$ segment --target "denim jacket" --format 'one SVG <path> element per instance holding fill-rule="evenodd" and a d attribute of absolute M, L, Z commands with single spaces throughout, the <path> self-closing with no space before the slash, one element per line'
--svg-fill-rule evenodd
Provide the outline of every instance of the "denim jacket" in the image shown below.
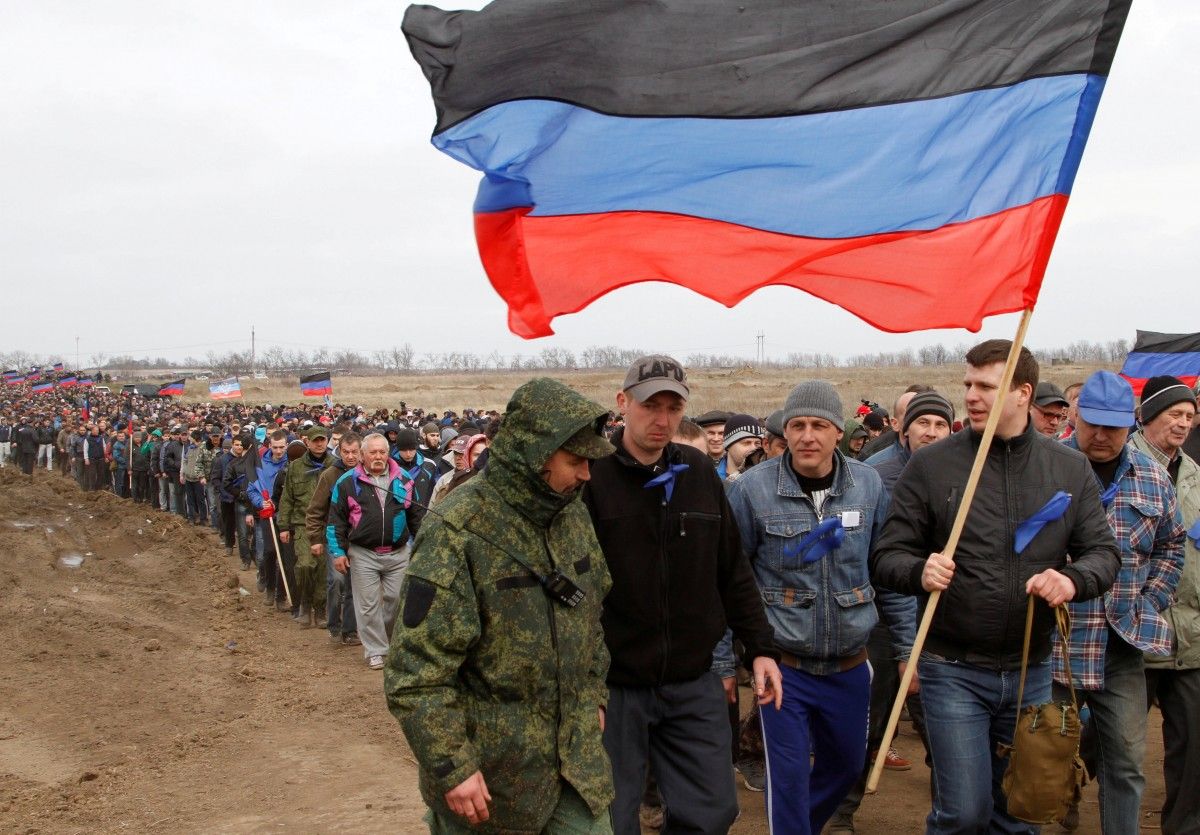
<path fill-rule="evenodd" d="M 878 474 L 868 465 L 847 459 L 836 449 L 834 483 L 819 510 L 804 492 L 786 454 L 754 466 L 729 487 L 728 498 L 755 575 L 779 648 L 797 657 L 803 670 L 820 676 L 838 671 L 839 659 L 856 654 L 865 647 L 869 633 L 878 619 L 874 590 L 869 581 L 868 554 L 886 516 L 887 500 Z M 842 513 L 846 535 L 841 545 L 822 559 L 804 565 L 800 555 L 785 554 L 823 519 Z M 717 652 L 718 659 L 728 653 L 723 641 Z"/>

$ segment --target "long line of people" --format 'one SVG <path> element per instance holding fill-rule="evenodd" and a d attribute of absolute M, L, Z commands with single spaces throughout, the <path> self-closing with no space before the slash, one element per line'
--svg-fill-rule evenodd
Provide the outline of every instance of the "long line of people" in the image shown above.
<path fill-rule="evenodd" d="M 931 553 L 944 523 L 937 498 L 969 456 L 947 438 L 977 436 L 995 393 L 990 375 L 1002 364 L 1004 346 L 981 344 L 968 357 L 966 416 L 960 422 L 949 399 L 925 385 L 913 384 L 886 410 L 867 399 L 850 420 L 828 383 L 797 385 L 781 409 L 764 418 L 715 410 L 690 418 L 671 418 L 673 443 L 703 452 L 721 482 L 768 610 L 824 593 L 786 588 L 795 580 L 793 558 L 777 553 L 791 536 L 836 516 L 854 540 L 840 626 L 812 626 L 870 638 L 820 663 L 799 650 L 821 637 L 788 633 L 791 622 L 773 619 L 790 711 L 752 711 L 739 720 L 732 633 L 715 648 L 713 667 L 729 693 L 731 755 L 747 789 L 777 786 L 770 814 L 782 832 L 800 815 L 832 832 L 852 832 L 865 778 L 863 765 L 881 743 L 884 719 L 910 657 L 919 599 L 934 589 L 948 592 L 947 613 L 939 615 L 906 703 L 937 785 L 928 831 L 958 831 L 974 825 L 1024 832 L 1000 809 L 982 808 L 991 788 L 970 783 L 995 767 L 939 768 L 937 752 L 966 755 L 951 727 L 970 687 L 1004 691 L 987 670 L 1010 671 L 1013 648 L 1008 629 L 993 649 L 961 642 L 998 603 L 981 576 L 950 586 L 957 565 Z M 9 400 L 0 412 L 0 467 L 15 459 L 25 473 L 57 470 L 87 492 L 104 489 L 213 531 L 230 557 L 252 572 L 265 602 L 306 629 L 325 628 L 334 644 L 358 647 L 371 670 L 384 668 L 413 540 L 431 506 L 483 470 L 503 416 L 493 411 L 367 410 L 356 406 L 182 405 L 133 397 L 99 396 L 83 415 L 69 397 Z M 1094 489 L 1108 517 L 1075 521 L 1080 551 L 1052 580 L 1066 576 L 1077 592 L 1069 669 L 1057 663 L 1033 689 L 1057 692 L 1072 677 L 1091 715 L 1084 748 L 1101 787 L 1101 817 L 1107 832 L 1136 827 L 1144 783 L 1145 707 L 1154 702 L 1163 710 L 1167 791 L 1163 832 L 1186 832 L 1200 823 L 1200 803 L 1187 788 L 1200 778 L 1200 674 L 1196 543 L 1200 538 L 1200 428 L 1196 428 L 1196 393 L 1174 378 L 1153 378 L 1137 404 L 1127 383 L 1105 371 L 1063 389 L 1038 377 L 1033 360 L 1018 362 L 1014 392 L 1001 419 L 1000 442 L 1025 468 L 1008 478 L 1071 480 L 1081 501 Z M 1082 476 L 1029 440 L 1043 434 L 1082 454 L 1090 466 Z M 1121 568 L 1106 581 L 1097 567 L 1114 535 Z M 991 547 L 985 531 L 964 539 L 959 563 Z M 846 620 L 865 599 L 875 614 L 863 631 Z M 605 432 L 620 446 L 627 409 L 611 415 Z M 762 739 L 800 739 L 801 745 L 766 756 Z M 687 393 L 681 365 L 673 388 L 656 387 L 649 399 Z M 985 738 L 1012 714 L 1007 708 L 983 716 Z M 866 720 L 867 745 L 859 755 L 847 756 L 859 723 Z M 908 769 L 911 763 L 889 750 L 887 768 Z M 800 519 L 797 497 L 818 510 L 812 520 Z M 780 487 L 785 472 L 800 486 L 794 495 Z M 660 824 L 652 809 L 643 808 L 643 823 Z M 637 386 L 622 393 L 635 412 Z M 875 673 L 860 677 L 859 654 Z"/>

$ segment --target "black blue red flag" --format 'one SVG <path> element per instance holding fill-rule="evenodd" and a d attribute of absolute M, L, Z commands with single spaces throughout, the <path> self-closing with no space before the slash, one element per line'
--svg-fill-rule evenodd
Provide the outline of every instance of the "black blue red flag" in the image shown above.
<path fill-rule="evenodd" d="M 1145 382 L 1151 377 L 1165 375 L 1177 377 L 1182 382 L 1194 388 L 1200 378 L 1200 333 L 1184 334 L 1171 334 L 1138 330 L 1135 345 L 1128 354 L 1120 374 L 1129 381 L 1136 395 L 1140 395 Z"/>
<path fill-rule="evenodd" d="M 907 331 L 937 327 L 979 328 L 984 317 L 1034 305 L 1130 5 L 1129 0 L 693 0 L 496 0 L 480 11 L 447 11 L 419 5 L 408 7 L 402 29 L 431 87 L 437 115 L 433 145 L 484 174 L 474 205 L 477 245 L 490 282 L 509 305 L 509 329 L 524 338 L 548 335 L 555 316 L 580 311 L 600 296 L 632 282 L 661 281 L 682 285 L 730 307 L 765 285 L 788 285 L 833 302 L 884 331 Z"/>
<path fill-rule="evenodd" d="M 302 395 L 307 396 L 323 396 L 332 394 L 332 386 L 331 375 L 327 372 L 320 372 L 300 378 L 300 387 Z"/>

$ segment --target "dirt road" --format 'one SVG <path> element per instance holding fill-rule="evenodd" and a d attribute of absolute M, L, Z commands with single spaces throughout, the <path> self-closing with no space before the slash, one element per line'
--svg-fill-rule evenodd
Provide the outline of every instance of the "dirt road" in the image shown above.
<path fill-rule="evenodd" d="M 0 830 L 7 832 L 421 832 L 421 806 L 411 754 L 383 702 L 380 675 L 365 668 L 358 649 L 330 645 L 323 630 L 304 631 L 263 605 L 250 572 L 239 572 L 209 531 L 184 527 L 182 520 L 102 493 L 84 494 L 59 475 L 39 471 L 31 484 L 10 467 L 0 472 L 0 715 Z M 880 795 L 868 798 L 859 815 L 859 833 L 919 833 L 927 806 L 927 771 L 918 763 L 911 772 L 886 774 Z M 1146 809 L 1162 805 L 1161 738 L 1155 713 L 1150 734 Z M 739 788 L 743 811 L 734 833 L 765 833 L 762 797 Z M 1082 832 L 1098 832 L 1094 786 L 1089 788 Z M 899 738 L 900 750 L 919 763 L 919 741 L 910 735 Z M 64 564 L 73 557 L 84 558 L 77 569 Z M 1145 819 L 1157 831 L 1157 815 Z"/>

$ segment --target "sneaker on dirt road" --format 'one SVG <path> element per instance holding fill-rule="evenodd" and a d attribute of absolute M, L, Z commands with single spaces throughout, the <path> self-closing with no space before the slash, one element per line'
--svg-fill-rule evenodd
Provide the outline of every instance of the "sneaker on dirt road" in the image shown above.
<path fill-rule="evenodd" d="M 765 791 L 765 764 L 761 761 L 750 759 L 745 759 L 738 762 L 737 769 L 741 776 L 744 785 L 749 791 L 760 792 Z"/>
<path fill-rule="evenodd" d="M 374 655 L 369 658 L 368 665 L 371 670 L 382 670 L 384 666 L 384 657 L 381 655 Z"/>

